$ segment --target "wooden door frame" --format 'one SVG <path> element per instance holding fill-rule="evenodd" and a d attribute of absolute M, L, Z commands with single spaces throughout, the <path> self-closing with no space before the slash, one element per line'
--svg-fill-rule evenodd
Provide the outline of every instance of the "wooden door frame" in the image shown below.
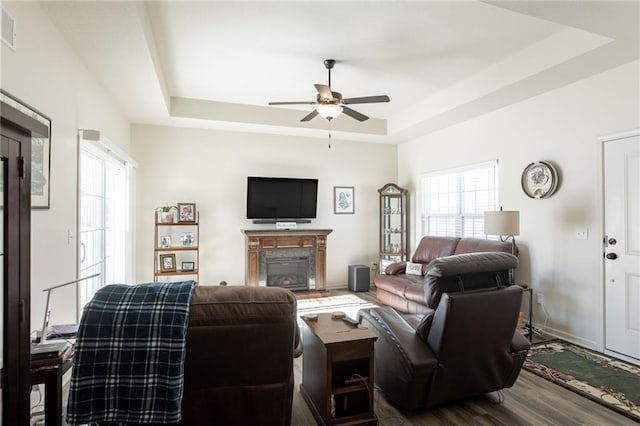
<path fill-rule="evenodd" d="M 636 136 L 640 136 L 640 127 L 632 130 L 605 135 L 598 138 L 598 156 L 600 187 L 599 197 L 600 213 L 600 227 L 599 231 L 596 235 L 600 238 L 598 248 L 600 259 L 599 268 L 600 284 L 598 294 L 597 319 L 596 324 L 597 328 L 596 339 L 596 348 L 599 352 L 632 362 L 636 364 L 637 360 L 622 355 L 618 353 L 614 353 L 606 350 L 605 343 L 605 309 L 606 277 L 605 273 L 606 269 L 604 256 L 600 256 L 604 253 L 605 211 L 605 157 L 604 153 L 605 147 L 605 143 Z"/>
<path fill-rule="evenodd" d="M 0 131 L 2 135 L 1 152 L 7 156 L 7 180 L 4 186 L 6 196 L 4 205 L 3 224 L 4 253 L 3 260 L 5 267 L 3 273 L 3 365 L 2 424 L 29 425 L 30 415 L 30 282 L 31 168 L 31 142 L 32 134 L 48 134 L 48 129 L 41 123 L 3 102 L 0 106 Z"/>

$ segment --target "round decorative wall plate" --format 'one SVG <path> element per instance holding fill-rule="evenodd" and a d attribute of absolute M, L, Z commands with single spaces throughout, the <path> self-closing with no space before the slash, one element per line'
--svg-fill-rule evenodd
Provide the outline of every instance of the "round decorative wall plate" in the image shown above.
<path fill-rule="evenodd" d="M 522 188 L 526 195 L 535 199 L 541 199 L 550 197 L 556 190 L 558 186 L 558 175 L 556 169 L 549 163 L 542 161 L 537 161 L 529 164 L 523 171 L 521 180 Z"/>

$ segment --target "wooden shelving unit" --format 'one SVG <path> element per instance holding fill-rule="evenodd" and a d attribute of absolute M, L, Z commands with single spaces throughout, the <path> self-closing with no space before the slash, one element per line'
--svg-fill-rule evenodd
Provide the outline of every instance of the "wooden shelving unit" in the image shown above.
<path fill-rule="evenodd" d="M 171 277 L 176 276 L 186 277 L 191 276 L 197 283 L 199 279 L 199 222 L 159 222 L 156 214 L 154 238 L 154 281 L 170 281 Z M 175 270 L 166 270 L 171 268 L 166 268 L 167 265 L 163 263 L 166 257 L 172 258 L 173 266 Z M 193 264 L 193 270 L 182 270 L 184 263 Z"/>

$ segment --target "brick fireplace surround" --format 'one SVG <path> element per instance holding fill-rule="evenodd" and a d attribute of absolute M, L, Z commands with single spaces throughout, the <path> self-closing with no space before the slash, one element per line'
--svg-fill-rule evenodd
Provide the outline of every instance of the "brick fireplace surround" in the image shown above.
<path fill-rule="evenodd" d="M 242 230 L 246 237 L 246 266 L 245 285 L 250 286 L 266 285 L 261 278 L 265 276 L 266 272 L 261 270 L 261 266 L 265 262 L 261 258 L 286 252 L 293 252 L 308 251 L 313 258 L 310 263 L 314 268 L 311 275 L 316 286 L 310 285 L 308 289 L 322 290 L 326 289 L 326 254 L 327 236 L 333 230 L 315 230 L 305 229 L 303 230 Z"/>

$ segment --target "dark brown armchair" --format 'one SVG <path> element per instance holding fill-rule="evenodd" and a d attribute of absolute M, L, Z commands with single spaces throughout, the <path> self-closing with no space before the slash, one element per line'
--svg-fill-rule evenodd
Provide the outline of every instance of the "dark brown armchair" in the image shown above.
<path fill-rule="evenodd" d="M 291 421 L 294 379 L 293 366 L 294 357 L 300 354 L 300 342 L 296 319 L 296 298 L 290 291 L 278 288 L 234 286 L 196 286 L 192 299 L 186 343 L 184 395 L 182 403 L 182 425 L 289 425 Z"/>
<path fill-rule="evenodd" d="M 359 311 L 360 323 L 380 335 L 375 344 L 375 380 L 389 401 L 404 409 L 414 409 L 423 408 L 511 387 L 518 376 L 530 346 L 528 341 L 516 329 L 522 296 L 522 289 L 516 286 L 505 288 L 443 294 L 435 311 L 425 314 L 402 314 L 390 307 L 377 308 Z"/>

